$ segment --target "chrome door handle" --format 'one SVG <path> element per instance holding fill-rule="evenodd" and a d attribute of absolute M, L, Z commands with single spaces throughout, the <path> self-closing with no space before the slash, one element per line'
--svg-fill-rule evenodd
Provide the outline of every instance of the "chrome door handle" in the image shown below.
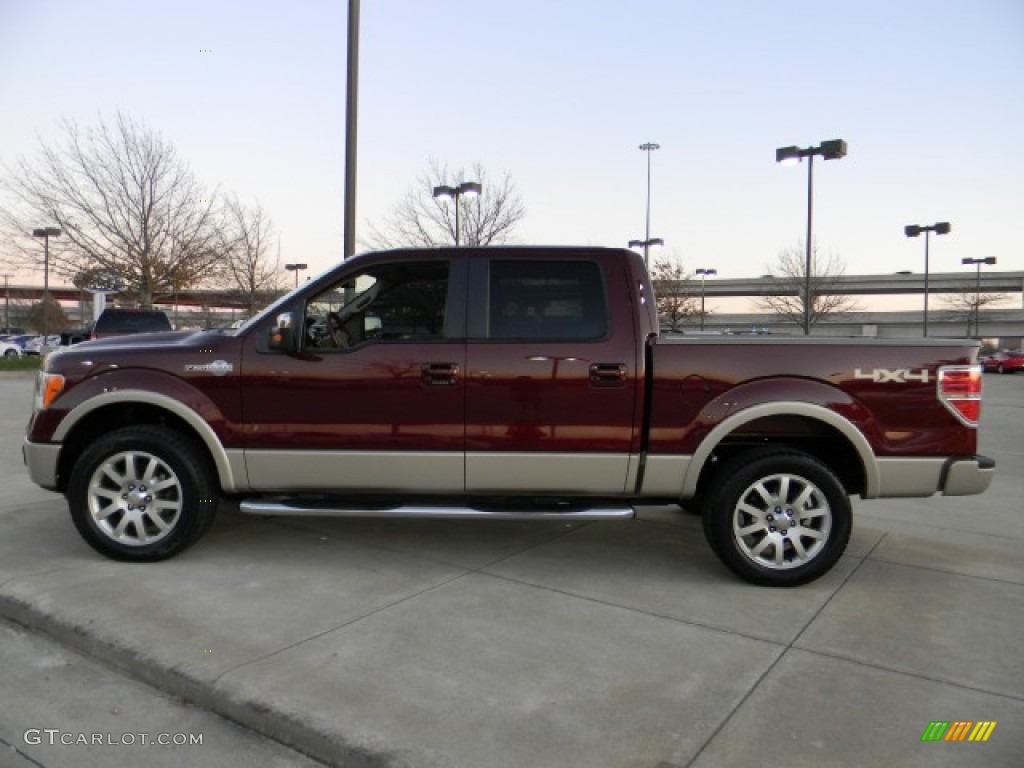
<path fill-rule="evenodd" d="M 627 379 L 628 368 L 625 364 L 601 363 L 594 363 L 590 365 L 589 372 L 590 382 L 592 386 L 608 387 L 618 387 L 625 386 Z"/>
<path fill-rule="evenodd" d="M 424 384 L 430 386 L 442 386 L 451 385 L 456 384 L 459 376 L 459 366 L 454 363 L 426 363 L 421 366 L 421 377 Z"/>

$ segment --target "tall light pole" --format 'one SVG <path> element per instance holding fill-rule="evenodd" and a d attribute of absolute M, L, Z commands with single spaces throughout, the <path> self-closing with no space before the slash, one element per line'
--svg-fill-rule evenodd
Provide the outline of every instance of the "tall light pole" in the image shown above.
<path fill-rule="evenodd" d="M 359 34 L 360 4 L 359 0 L 349 0 L 348 9 L 347 41 L 346 113 L 345 146 L 344 219 L 344 233 L 343 258 L 347 259 L 353 255 L 355 250 L 357 146 L 358 67 L 359 53 Z"/>
<path fill-rule="evenodd" d="M 48 323 L 49 305 L 48 282 L 48 242 L 51 237 L 58 237 L 62 234 L 60 228 L 48 227 L 46 228 L 35 228 L 32 233 L 34 237 L 40 237 L 44 239 L 44 274 L 43 315 L 43 338 L 42 347 L 48 346 Z"/>
<path fill-rule="evenodd" d="M 10 333 L 9 311 L 10 301 L 9 282 L 10 274 L 5 274 L 3 275 L 5 282 L 5 320 L 4 333 Z"/>
<path fill-rule="evenodd" d="M 700 330 L 704 331 L 705 319 L 705 277 L 717 276 L 717 270 L 713 268 L 699 268 L 695 270 L 695 274 L 701 276 L 701 296 L 700 319 Z"/>
<path fill-rule="evenodd" d="M 293 271 L 295 274 L 295 287 L 297 290 L 299 275 L 299 271 L 307 270 L 307 264 L 303 263 L 290 263 L 284 265 L 287 271 Z"/>
<path fill-rule="evenodd" d="M 776 162 L 786 164 L 801 162 L 805 156 L 808 160 L 807 224 L 806 243 L 804 301 L 804 334 L 809 336 L 812 299 L 811 291 L 812 255 L 812 221 L 813 199 L 813 157 L 820 154 L 825 160 L 840 159 L 846 155 L 848 147 L 844 140 L 838 139 L 825 141 L 816 147 L 800 148 L 795 145 L 776 149 Z"/>
<path fill-rule="evenodd" d="M 463 182 L 455 187 L 444 185 L 434 187 L 433 192 L 433 197 L 437 199 L 453 199 L 455 206 L 455 247 L 460 246 L 460 197 L 467 196 L 473 197 L 482 194 L 482 185 L 477 182 Z"/>
<path fill-rule="evenodd" d="M 983 258 L 962 258 L 962 265 L 976 265 L 976 285 L 975 308 L 975 336 L 980 338 L 980 271 L 981 265 L 995 265 L 997 261 L 996 257 L 987 257 Z"/>
<path fill-rule="evenodd" d="M 651 188 L 651 153 L 656 150 L 660 149 L 660 145 L 652 142 L 647 142 L 639 146 L 639 150 L 647 152 L 647 184 L 645 238 L 643 242 L 644 252 L 644 264 L 649 267 L 649 246 L 655 244 L 650 235 L 650 210 Z M 657 244 L 662 244 L 660 240 Z"/>
<path fill-rule="evenodd" d="M 929 236 L 932 231 L 941 236 L 947 234 L 951 231 L 951 225 L 947 222 L 939 222 L 932 225 L 925 226 L 921 225 L 907 225 L 904 229 L 906 237 L 917 237 L 923 232 L 925 236 L 925 269 L 923 321 L 923 338 L 928 336 L 929 269 Z"/>

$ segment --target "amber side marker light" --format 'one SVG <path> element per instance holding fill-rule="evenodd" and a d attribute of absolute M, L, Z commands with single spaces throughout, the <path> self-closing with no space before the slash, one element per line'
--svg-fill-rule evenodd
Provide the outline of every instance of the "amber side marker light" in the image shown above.
<path fill-rule="evenodd" d="M 65 383 L 65 377 L 59 374 L 49 373 L 43 373 L 41 379 L 40 390 L 39 408 L 44 409 L 48 408 L 63 390 Z"/>
<path fill-rule="evenodd" d="M 938 396 L 941 402 L 963 423 L 971 427 L 976 427 L 980 419 L 982 391 L 982 374 L 980 365 L 968 366 L 942 366 L 938 372 Z"/>

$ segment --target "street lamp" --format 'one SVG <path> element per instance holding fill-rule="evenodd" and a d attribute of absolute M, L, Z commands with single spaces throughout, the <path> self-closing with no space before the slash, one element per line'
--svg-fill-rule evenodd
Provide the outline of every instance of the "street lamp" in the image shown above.
<path fill-rule="evenodd" d="M 453 199 L 455 204 L 455 246 L 458 247 L 460 243 L 460 210 L 459 199 L 463 196 L 469 196 L 473 197 L 482 194 L 482 185 L 477 182 L 462 182 L 456 187 L 444 185 L 433 187 L 433 197 L 439 199 Z"/>
<path fill-rule="evenodd" d="M 10 302 L 10 296 L 9 279 L 12 275 L 5 274 L 3 275 L 5 282 L 5 322 L 4 333 L 10 333 L 10 318 L 9 314 Z"/>
<path fill-rule="evenodd" d="M 307 269 L 308 265 L 304 263 L 290 263 L 284 265 L 287 271 L 293 271 L 295 274 L 295 288 L 297 289 L 298 284 L 299 272 Z"/>
<path fill-rule="evenodd" d="M 717 270 L 713 268 L 699 268 L 695 270 L 695 274 L 701 276 L 701 296 L 700 319 L 700 330 L 704 331 L 705 315 L 705 277 L 717 276 Z"/>
<path fill-rule="evenodd" d="M 48 227 L 46 228 L 37 228 L 33 230 L 33 237 L 40 237 L 44 239 L 44 277 L 43 314 L 43 347 L 48 346 L 48 323 L 49 305 L 48 282 L 48 246 L 49 238 L 54 237 L 58 237 L 62 234 L 60 228 Z"/>
<path fill-rule="evenodd" d="M 628 244 L 629 248 L 644 248 L 644 253 L 645 267 L 647 263 L 647 256 L 649 247 L 657 245 L 658 246 L 664 246 L 664 241 L 660 238 L 651 238 L 644 240 L 630 240 Z"/>
<path fill-rule="evenodd" d="M 800 148 L 795 145 L 776 149 L 776 162 L 784 164 L 800 163 L 804 157 L 808 158 L 807 230 L 806 241 L 804 303 L 804 335 L 810 335 L 811 295 L 812 232 L 813 180 L 813 157 L 820 154 L 824 160 L 839 159 L 847 155 L 847 143 L 843 140 L 824 141 L 817 147 Z"/>
<path fill-rule="evenodd" d="M 647 267 L 649 263 L 649 246 L 655 244 L 663 244 L 659 239 L 652 240 L 650 236 L 650 209 L 651 187 L 651 153 L 656 150 L 660 149 L 660 145 L 652 142 L 647 142 L 639 146 L 639 150 L 647 152 L 647 186 L 645 240 L 642 241 L 644 249 L 644 262 Z"/>
<path fill-rule="evenodd" d="M 930 226 L 914 225 L 906 225 L 904 230 L 907 237 L 916 237 L 925 232 L 925 257 L 924 288 L 923 337 L 928 337 L 928 309 L 929 287 L 929 236 L 932 231 L 941 236 L 947 234 L 951 231 L 951 225 L 947 222 L 939 222 Z"/>
<path fill-rule="evenodd" d="M 983 258 L 962 258 L 962 265 L 976 265 L 976 285 L 975 308 L 975 335 L 980 339 L 980 268 L 982 264 L 989 265 L 995 265 L 997 261 L 996 257 L 987 257 Z"/>

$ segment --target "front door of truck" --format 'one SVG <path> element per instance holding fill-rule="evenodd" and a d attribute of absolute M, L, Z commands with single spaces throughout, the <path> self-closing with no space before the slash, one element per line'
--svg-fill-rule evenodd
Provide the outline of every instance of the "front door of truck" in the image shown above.
<path fill-rule="evenodd" d="M 631 453 L 636 449 L 634 426 L 637 400 L 637 352 L 629 300 L 612 303 L 611 297 L 627 296 L 624 277 L 614 272 L 615 261 L 603 264 L 599 257 L 547 253 L 529 257 L 474 259 L 471 263 L 466 403 L 467 417 L 466 487 L 469 492 L 521 492 L 583 494 L 621 494 L 626 488 Z"/>
<path fill-rule="evenodd" d="M 245 360 L 244 417 L 247 427 L 245 458 L 250 485 L 257 490 L 312 490 L 365 492 L 428 493 L 462 492 L 464 485 L 464 387 L 465 353 L 464 327 L 465 279 L 455 279 L 452 260 L 376 260 L 317 291 L 304 305 L 305 321 L 298 353 L 250 351 Z"/>

